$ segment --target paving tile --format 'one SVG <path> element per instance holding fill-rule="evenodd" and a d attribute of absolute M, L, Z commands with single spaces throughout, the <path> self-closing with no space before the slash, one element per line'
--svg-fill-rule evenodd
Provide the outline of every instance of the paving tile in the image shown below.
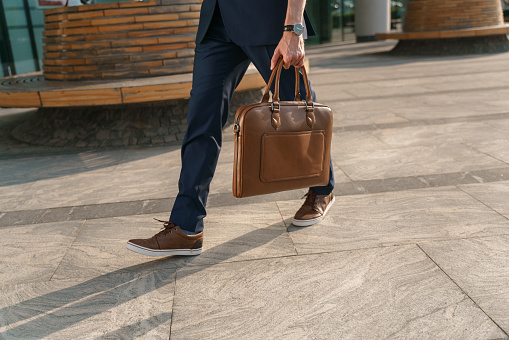
<path fill-rule="evenodd" d="M 83 173 L 76 175 L 63 176 L 58 178 L 41 180 L 34 183 L 29 191 L 23 194 L 19 199 L 15 208 L 16 210 L 27 209 L 38 209 L 58 207 L 65 207 L 81 205 L 89 203 L 97 203 L 97 192 L 103 189 L 111 189 L 113 177 L 110 172 L 103 172 L 99 173 Z"/>
<path fill-rule="evenodd" d="M 505 334 L 469 299 L 416 246 L 410 246 L 281 258 L 189 268 L 178 270 L 172 329 L 172 338 L 177 339 L 334 339 L 485 339 L 506 338 Z"/>
<path fill-rule="evenodd" d="M 338 127 L 356 125 L 380 124 L 387 123 L 407 122 L 408 119 L 394 113 L 394 111 L 390 104 L 384 104 L 383 100 L 373 99 L 366 99 L 361 101 L 353 103 L 335 103 L 333 102 L 324 104 L 330 105 L 334 113 L 334 127 Z"/>
<path fill-rule="evenodd" d="M 421 146 L 437 146 L 437 145 L 466 143 L 472 146 L 476 146 L 486 141 L 486 135 L 496 138 L 500 138 L 507 137 L 507 133 L 495 130 L 484 122 L 462 122 L 464 123 L 438 124 L 420 126 L 402 127 L 391 129 L 382 129 L 372 133 L 373 135 L 394 148 Z"/>
<path fill-rule="evenodd" d="M 470 185 L 466 185 L 460 186 L 460 189 L 466 192 L 470 195 L 477 199 L 499 213 L 503 215 L 509 219 L 509 181 L 504 181 L 504 182 Z"/>
<path fill-rule="evenodd" d="M 500 107 L 491 107 L 486 105 L 482 102 L 480 102 L 481 98 L 473 99 L 476 98 L 476 94 L 472 93 L 469 103 L 445 105 L 430 107 L 401 108 L 395 107 L 393 111 L 396 114 L 409 120 L 430 119 L 449 117 L 461 117 L 485 115 L 500 113 Z M 457 93 L 458 98 L 451 94 L 452 100 L 460 100 L 465 98 L 465 93 L 461 92 Z M 429 94 L 430 100 L 433 100 L 433 95 Z"/>
<path fill-rule="evenodd" d="M 177 167 L 180 167 L 180 146 L 166 146 L 164 147 L 152 147 L 132 148 L 126 149 L 124 154 L 118 165 L 116 166 L 115 171 L 126 171 L 148 169 L 146 170 L 155 169 L 160 169 L 173 170 Z"/>
<path fill-rule="evenodd" d="M 86 205 L 159 198 L 166 198 L 177 193 L 178 172 L 165 169 L 142 169 L 130 171 L 118 171 L 95 173 L 85 173 L 76 175 L 38 181 L 34 183 L 29 190 L 19 197 L 17 203 L 12 209 L 20 210 L 75 206 Z"/>
<path fill-rule="evenodd" d="M 336 197 L 336 202 L 329 211 L 325 219 L 311 227 L 301 228 L 291 225 L 291 218 L 302 202 L 296 201 L 278 201 L 278 205 L 289 229 L 291 237 L 299 254 L 338 250 L 344 250 L 414 243 L 419 241 L 505 234 L 509 232 L 509 221 L 484 205 L 456 188 L 445 187 L 426 189 L 365 195 Z"/>
<path fill-rule="evenodd" d="M 376 150 L 393 149 L 389 144 L 385 143 L 369 132 L 357 131 L 344 131 L 334 134 L 332 141 L 332 152 L 335 156 L 334 161 L 337 156 L 339 163 L 344 155 L 346 155 Z"/>
<path fill-rule="evenodd" d="M 285 256 L 296 254 L 293 244 L 287 232 L 277 205 L 274 201 L 263 203 L 244 204 L 237 209 L 230 207 L 216 207 L 208 209 L 208 216 L 205 220 L 204 245 L 204 251 L 199 257 L 192 261 L 193 264 L 226 262 Z"/>
<path fill-rule="evenodd" d="M 130 271 L 133 266 L 137 269 L 141 268 L 145 263 L 149 263 L 153 258 L 137 254 L 128 250 L 125 246 L 128 239 L 135 238 L 148 238 L 159 231 L 160 224 L 154 221 L 152 216 L 130 216 L 128 217 L 121 217 L 89 220 L 85 223 L 54 274 L 52 278 L 58 280 L 100 276 L 114 271 L 119 272 Z M 172 269 L 177 267 L 171 257 L 163 258 L 158 268 L 161 270 Z"/>
<path fill-rule="evenodd" d="M 21 183 L 23 184 L 9 185 L 0 185 L 0 211 L 5 212 L 13 209 L 13 207 L 18 203 L 16 203 L 19 199 L 30 187 L 33 183 Z"/>
<path fill-rule="evenodd" d="M 503 236 L 442 241 L 438 242 L 424 242 L 419 245 L 447 274 L 458 285 L 507 333 L 509 332 L 509 235 Z"/>
<path fill-rule="evenodd" d="M 504 132 L 504 136 L 500 137 L 493 135 L 491 139 L 489 140 L 484 139 L 483 141 L 471 142 L 468 143 L 471 147 L 483 152 L 492 157 L 500 160 L 509 165 L 509 150 L 507 146 L 509 142 L 509 134 L 506 132 Z"/>
<path fill-rule="evenodd" d="M 508 85 L 508 83 L 500 73 L 500 77 L 495 77 L 491 74 L 475 73 L 477 74 L 468 74 L 449 76 L 451 75 L 445 75 L 430 79 L 424 84 L 421 85 L 427 89 L 440 92 L 452 90 L 480 90 L 485 88 L 490 89 L 494 87 L 499 87 Z M 501 71 L 506 77 L 509 75 L 507 72 Z"/>
<path fill-rule="evenodd" d="M 8 227 L 0 228 L 0 270 L 1 284 L 46 281 L 50 279 L 64 257 L 66 252 L 83 222 L 81 221 L 53 223 Z"/>
<path fill-rule="evenodd" d="M 166 257 L 165 265 L 172 269 L 179 266 L 248 260 L 252 259 L 294 255 L 295 250 L 275 202 L 243 205 L 238 211 L 229 207 L 210 208 L 205 222 L 206 228 L 202 255 L 195 257 Z M 104 274 L 114 270 L 123 270 L 133 264 L 144 264 L 150 257 L 134 253 L 125 248 L 126 240 L 140 238 L 148 238 L 157 233 L 162 225 L 154 220 L 152 215 L 140 215 L 123 217 L 90 220 L 86 222 L 55 273 L 53 277 L 57 279 L 64 279 L 95 276 Z M 162 214 L 161 219 L 168 218 Z"/>
<path fill-rule="evenodd" d="M 485 122 L 485 124 L 498 130 L 505 132 L 509 132 L 509 119 L 500 119 L 502 120 L 490 121 Z M 505 112 L 507 112 L 507 110 L 502 111 Z M 507 94 L 509 95 L 509 90 Z"/>
<path fill-rule="evenodd" d="M 39 156 L 15 158 L 7 160 L 0 160 L 0 163 L 7 163 L 7 167 L 2 167 L 2 177 L 0 184 L 17 184 L 35 181 L 45 179 L 59 178 L 63 176 L 73 175 L 91 171 L 98 172 L 107 171 L 118 163 L 124 151 L 122 150 L 114 151 L 102 150 L 104 151 L 88 150 L 86 151 L 46 156 Z M 54 166 L 58 163 L 58 167 Z"/>
<path fill-rule="evenodd" d="M 0 338 L 5 339 L 124 339 L 136 338 L 157 339 L 168 339 L 171 321 L 175 275 L 174 270 L 154 270 L 153 265 L 148 273 L 139 267 L 133 267 L 129 273 L 112 272 L 99 277 L 86 280 L 54 280 L 42 283 L 32 283 L 13 285 L 1 285 L 0 290 L 2 297 L 0 303 Z"/>
<path fill-rule="evenodd" d="M 442 145 L 412 147 L 362 152 L 341 156 L 334 153 L 332 155 L 338 165 L 353 181 L 360 180 L 366 180 L 445 173 L 458 172 L 464 172 L 474 170 L 505 167 L 507 164 L 478 151 L 461 144 L 446 144 Z"/>
<path fill-rule="evenodd" d="M 428 89 L 427 87 L 419 85 L 410 86 L 406 85 L 394 86 L 387 86 L 386 82 L 381 82 L 370 81 L 359 84 L 350 84 L 346 85 L 348 93 L 360 98 L 365 97 L 389 97 L 394 96 L 399 97 L 408 96 L 416 94 L 430 93 L 434 89 Z"/>
<path fill-rule="evenodd" d="M 334 86 L 330 86 L 330 84 L 324 85 L 319 84 L 315 83 L 315 79 L 318 77 L 312 77 L 313 87 L 314 91 L 317 93 L 317 102 L 322 103 L 326 103 L 328 106 L 330 102 L 340 100 L 345 100 L 358 98 L 356 96 L 348 92 L 347 89 L 339 89 Z"/>

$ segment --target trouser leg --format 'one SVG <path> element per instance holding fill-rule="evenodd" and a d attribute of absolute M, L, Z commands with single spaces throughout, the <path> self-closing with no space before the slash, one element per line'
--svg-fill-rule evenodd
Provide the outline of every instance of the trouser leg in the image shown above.
<path fill-rule="evenodd" d="M 179 192 L 176 198 L 169 220 L 185 230 L 199 232 L 203 230 L 203 219 L 206 214 L 206 205 L 209 188 L 216 166 L 222 142 L 222 129 L 228 117 L 229 105 L 234 90 L 242 78 L 249 65 L 249 61 L 241 48 L 226 39 L 216 39 L 206 38 L 196 49 L 193 76 L 193 85 L 187 114 L 188 126 L 183 142 L 181 151 L 182 167 L 179 182 Z"/>
<path fill-rule="evenodd" d="M 269 80 L 271 73 L 270 66 L 270 62 L 274 52 L 276 45 L 269 46 L 252 46 L 242 47 L 246 54 L 256 67 L 266 82 Z M 280 100 L 285 101 L 295 100 L 295 71 L 293 67 L 291 67 L 287 70 L 283 69 L 281 74 L 280 89 Z M 335 185 L 332 159 L 331 158 L 329 168 L 329 183 L 325 186 L 311 187 L 312 190 L 319 195 L 328 195 L 333 189 Z M 301 98 L 305 98 L 306 92 L 303 77 L 300 77 L 300 88 Z M 310 88 L 313 101 L 316 101 L 316 95 L 310 83 Z M 274 93 L 274 83 L 271 91 Z"/>

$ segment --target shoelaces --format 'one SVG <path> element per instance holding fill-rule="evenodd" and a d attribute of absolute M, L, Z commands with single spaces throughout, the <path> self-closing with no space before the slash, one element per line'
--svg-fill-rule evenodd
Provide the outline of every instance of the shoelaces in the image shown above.
<path fill-rule="evenodd" d="M 318 195 L 314 192 L 310 190 L 301 198 L 306 198 L 305 203 L 304 201 L 303 206 L 308 206 L 312 208 L 313 210 L 317 211 L 317 206 L 318 202 L 317 197 Z"/>
<path fill-rule="evenodd" d="M 165 236 L 169 233 L 172 233 L 174 229 L 175 231 L 176 229 L 174 223 L 166 221 L 163 221 L 155 218 L 153 219 L 164 224 L 160 232 L 155 235 L 155 237 L 162 238 L 160 237 Z"/>

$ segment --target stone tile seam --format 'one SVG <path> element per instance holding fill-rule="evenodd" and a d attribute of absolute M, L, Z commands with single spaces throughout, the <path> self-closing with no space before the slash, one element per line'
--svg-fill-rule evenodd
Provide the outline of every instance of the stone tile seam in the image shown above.
<path fill-rule="evenodd" d="M 416 242 L 411 243 L 384 245 L 361 248 L 322 251 L 309 253 L 280 255 L 274 256 L 253 258 L 236 260 L 213 263 L 214 262 L 197 264 L 190 263 L 180 267 L 176 267 L 176 272 L 184 271 L 188 268 L 193 270 L 202 267 L 207 268 L 212 266 L 251 262 L 270 260 L 278 259 L 303 257 L 342 253 L 367 251 L 380 249 L 391 248 L 406 248 L 418 246 Z M 206 254 L 205 250 L 202 254 Z"/>
<path fill-rule="evenodd" d="M 183 265 L 175 264 L 175 266 L 170 269 L 174 270 L 175 284 L 175 297 L 177 293 L 176 290 L 176 285 L 178 278 L 178 272 L 182 271 L 199 269 L 201 266 L 205 269 L 214 266 L 223 265 L 227 265 L 260 261 L 302 257 L 325 255 L 330 254 L 366 251 L 388 248 L 402 248 L 415 247 L 417 243 L 411 243 L 407 244 L 380 246 L 362 248 L 348 249 L 323 251 L 314 253 L 306 253 L 298 255 L 294 254 L 280 255 L 269 257 L 262 257 L 228 261 L 218 262 L 211 262 L 198 264 L 188 263 Z M 54 282 L 59 281 L 64 282 L 75 281 L 80 282 L 84 280 L 97 279 L 97 276 L 80 276 L 72 278 L 52 279 L 50 280 Z M 124 275 L 130 273 L 136 272 L 136 270 L 127 270 L 122 268 L 115 271 L 115 275 Z M 27 284 L 25 283 L 19 283 L 17 284 L 9 284 L 10 288 Z M 100 277 L 109 274 L 104 274 L 98 277 Z M 206 254 L 205 250 L 202 254 Z"/>
<path fill-rule="evenodd" d="M 86 223 L 86 220 L 84 220 L 81 224 L 73 238 L 71 242 L 69 242 L 68 246 L 64 253 L 62 257 L 52 274 L 48 281 L 52 281 L 53 277 L 60 267 L 62 263 L 67 255 L 74 242 L 75 242 L 83 227 Z"/>
<path fill-rule="evenodd" d="M 504 215 L 498 211 L 482 201 L 477 198 L 468 192 L 464 190 L 459 186 L 461 185 L 456 185 L 456 188 L 464 193 L 481 204 L 485 206 L 489 209 L 507 220 L 509 220 L 509 217 Z"/>
<path fill-rule="evenodd" d="M 509 234 L 503 234 L 499 235 L 489 235 L 491 236 L 457 238 L 434 240 L 425 240 L 414 242 L 395 244 L 383 245 L 368 247 L 334 250 L 330 250 L 307 253 L 279 255 L 235 260 L 227 260 L 220 262 L 208 262 L 196 264 L 192 263 L 188 263 L 181 265 L 176 264 L 174 269 L 176 273 L 188 269 L 190 270 L 202 267 L 207 268 L 212 266 L 251 262 L 287 258 L 312 256 L 342 253 L 366 251 L 379 249 L 392 248 L 402 248 L 414 247 L 418 245 L 418 243 L 442 242 L 466 239 L 483 238 L 503 236 L 509 236 Z M 64 281 L 69 279 L 57 279 L 51 281 Z M 123 274 L 131 272 L 130 270 L 122 271 Z M 82 277 L 79 279 L 86 279 L 90 277 Z M 206 254 L 206 250 L 201 254 Z"/>
<path fill-rule="evenodd" d="M 178 268 L 174 273 L 174 286 L 172 299 L 171 314 L 169 330 L 169 335 L 168 339 L 171 340 L 171 337 L 173 322 L 174 313 L 175 301 L 177 293 L 177 280 Z"/>
<path fill-rule="evenodd" d="M 390 178 L 385 179 L 363 180 L 336 184 L 336 196 L 345 196 L 374 194 L 388 192 L 398 192 L 412 190 L 471 184 L 477 184 L 490 183 L 509 180 L 509 167 L 486 169 L 461 172 Z M 0 217 L 0 227 L 6 227 L 66 221 L 87 220 L 149 214 L 165 213 L 166 211 L 154 209 L 150 211 L 142 211 L 148 202 L 160 202 L 173 199 L 171 198 L 160 198 L 158 199 L 151 199 L 76 206 L 57 207 L 44 209 L 24 210 L 4 211 L 4 215 Z M 83 211 L 89 208 L 94 208 L 98 210 L 102 207 L 109 206 L 132 208 L 134 204 L 138 205 L 142 208 L 135 212 L 131 211 L 125 214 L 121 213 L 111 213 L 111 209 L 105 213 L 99 214 L 93 211 L 87 216 L 80 215 L 73 217 L 71 213 L 78 208 Z M 42 220 L 44 216 L 55 210 L 69 209 L 64 218 L 49 220 Z M 11 222 L 18 216 L 28 216 L 28 220 L 19 219 L 15 222 Z M 222 206 L 211 202 L 210 207 Z M 228 193 L 215 194 L 219 196 L 227 195 Z M 34 220 L 30 217 L 35 215 L 37 216 Z M 400 182 L 406 182 L 403 186 Z M 450 180 L 452 176 L 454 181 Z"/>
<path fill-rule="evenodd" d="M 494 159 L 509 166 L 509 163 L 503 160 L 481 150 L 480 150 L 474 146 L 466 143 L 459 143 L 470 149 L 480 154 L 482 154 L 489 157 Z"/>
<path fill-rule="evenodd" d="M 490 239 L 504 237 L 509 237 L 509 233 L 503 233 L 499 234 L 495 234 L 479 236 L 474 236 L 456 237 L 448 238 L 432 239 L 428 239 L 418 240 L 412 243 L 408 243 L 408 245 L 412 244 L 426 244 L 436 242 L 445 242 L 456 241 L 482 239 Z M 400 245 L 407 245 L 406 243 L 400 243 L 402 244 L 397 244 Z"/>
<path fill-rule="evenodd" d="M 369 124 L 353 125 L 339 126 L 333 128 L 333 133 L 344 132 L 367 131 L 371 131 L 388 129 L 412 127 L 443 125 L 459 123 L 474 122 L 509 119 L 509 112 L 505 112 L 499 113 L 485 115 L 465 116 L 449 118 L 426 119 L 392 123 L 377 124 L 377 123 Z"/>
<path fill-rule="evenodd" d="M 495 325 L 499 328 L 499 330 L 503 333 L 509 338 L 509 333 L 504 330 L 482 307 L 478 305 L 476 301 L 449 275 L 417 242 L 416 246 L 428 257 L 430 261 L 432 261 L 439 270 L 457 287 L 458 287 L 463 294 L 470 299 L 475 306 Z"/>
<path fill-rule="evenodd" d="M 393 78 L 371 79 L 356 81 L 325 82 L 321 82 L 317 85 L 321 86 L 325 86 L 327 85 L 332 86 L 338 84 L 346 85 L 361 84 L 377 82 L 387 82 L 404 80 L 425 79 L 431 79 L 445 76 L 442 74 L 437 74 L 435 75 L 421 75 L 404 77 Z M 485 74 L 494 74 L 498 75 L 501 73 L 498 71 L 491 71 L 485 72 L 480 71 L 478 72 L 465 72 L 449 74 L 447 75 L 448 77 L 463 76 Z M 313 68 L 321 67 L 323 69 L 326 64 L 318 65 L 313 65 Z M 326 72 L 321 72 L 320 75 L 326 74 L 329 75 L 331 70 L 327 69 Z M 317 76 L 319 75 L 315 73 Z"/>
<path fill-rule="evenodd" d="M 503 86 L 497 86 L 482 88 L 463 89 L 451 90 L 434 90 L 430 89 L 422 92 L 410 93 L 404 95 L 410 97 L 417 97 L 438 95 L 459 93 L 472 92 L 479 92 L 479 90 L 486 91 L 507 90 L 507 85 Z M 344 98 L 338 102 L 349 102 L 369 100 L 384 99 L 397 98 L 401 98 L 401 94 L 393 95 L 371 96 L 354 96 L 354 98 Z M 422 88 L 426 89 L 425 87 Z"/>
<path fill-rule="evenodd" d="M 281 219 L 282 221 L 286 231 L 285 231 L 288 237 L 291 242 L 294 249 L 296 255 L 299 255 L 299 253 L 294 241 L 293 236 L 292 238 L 291 234 L 288 229 L 289 227 L 286 222 L 283 214 L 281 211 L 281 210 L 277 201 L 274 202 L 278 210 L 279 215 L 280 213 Z"/>
<path fill-rule="evenodd" d="M 350 176 L 345 172 L 341 166 L 339 166 L 339 164 L 333 159 L 332 161 L 333 165 L 337 167 L 348 179 L 350 182 L 354 182 Z"/>

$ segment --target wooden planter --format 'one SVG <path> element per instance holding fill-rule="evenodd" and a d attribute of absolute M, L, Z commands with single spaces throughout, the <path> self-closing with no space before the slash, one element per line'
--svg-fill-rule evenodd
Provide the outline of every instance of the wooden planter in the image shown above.
<path fill-rule="evenodd" d="M 45 18 L 43 74 L 46 79 L 57 80 L 91 80 L 137 78 L 185 73 L 191 72 L 193 67 L 194 42 L 198 25 L 202 0 L 147 0 L 143 1 L 124 2 L 55 8 L 44 11 Z"/>

